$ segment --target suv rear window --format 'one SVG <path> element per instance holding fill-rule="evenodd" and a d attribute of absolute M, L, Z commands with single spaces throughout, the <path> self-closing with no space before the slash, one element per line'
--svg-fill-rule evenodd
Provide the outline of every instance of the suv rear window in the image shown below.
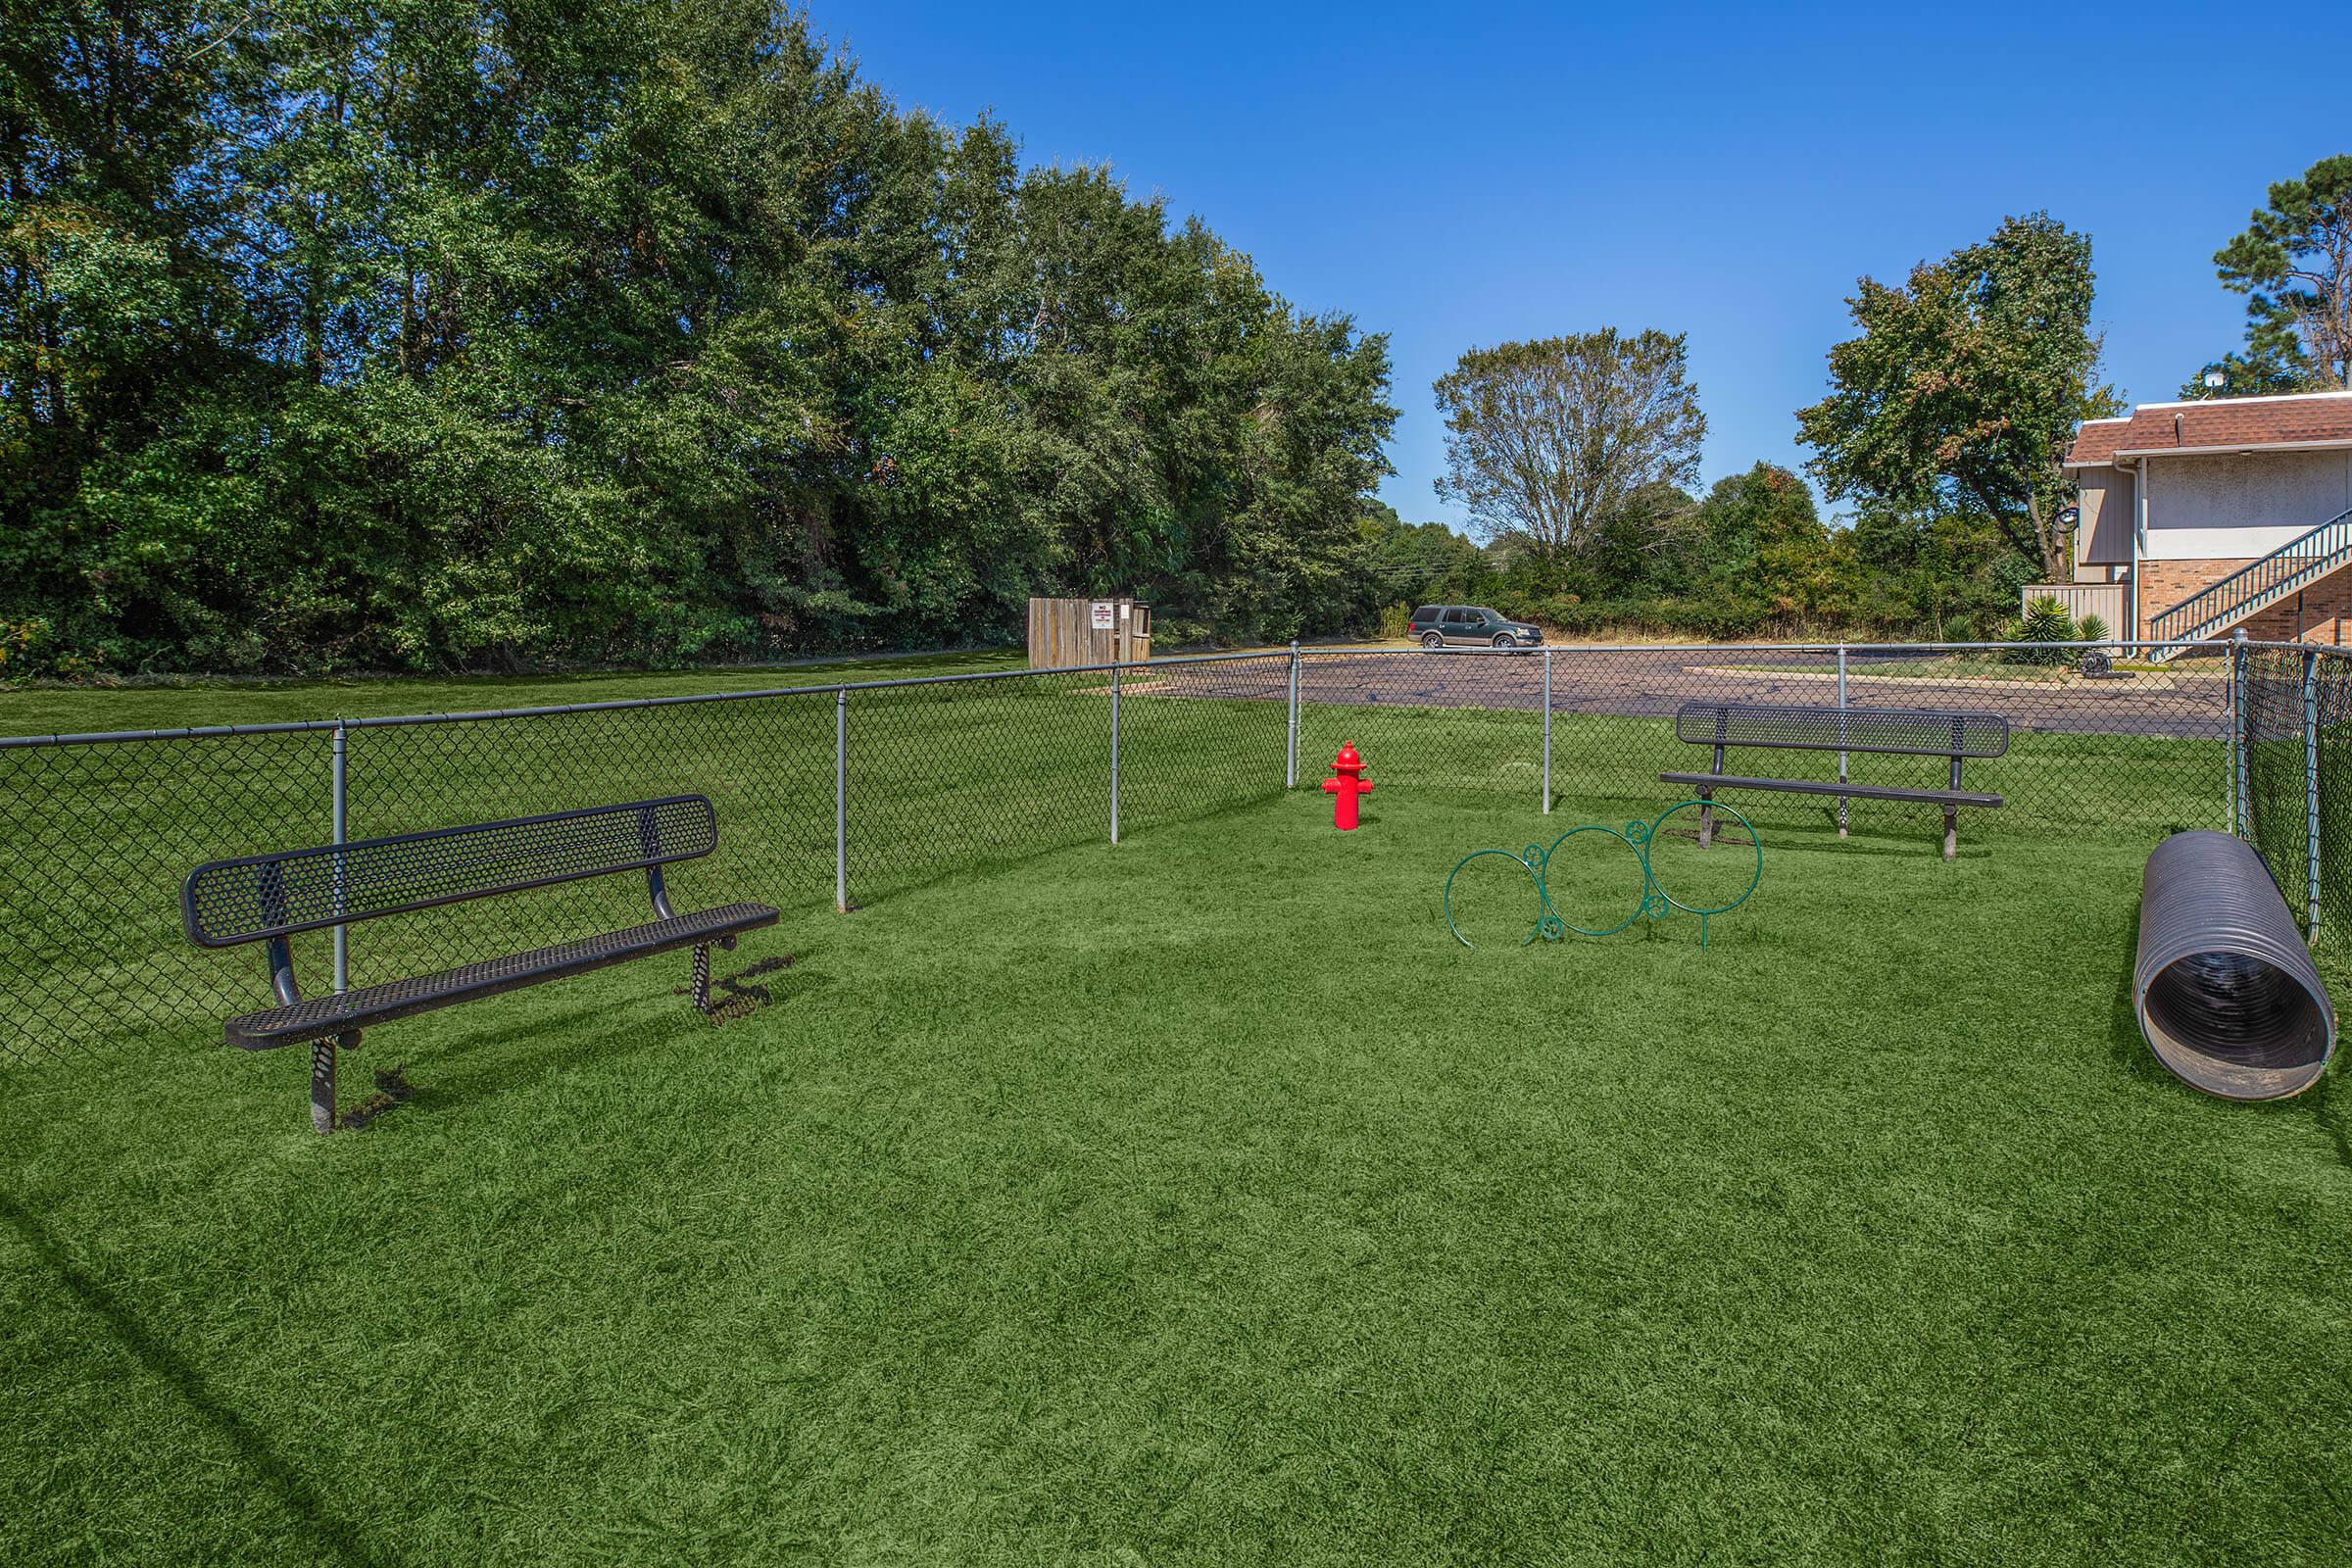
<path fill-rule="evenodd" d="M 1412 612 L 1410 618 L 1414 623 L 1437 620 L 1439 613 L 1439 606 L 1424 606 L 1415 609 Z"/>

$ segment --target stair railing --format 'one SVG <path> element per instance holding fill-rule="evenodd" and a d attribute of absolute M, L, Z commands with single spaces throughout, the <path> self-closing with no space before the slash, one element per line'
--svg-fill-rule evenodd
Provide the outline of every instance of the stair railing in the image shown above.
<path fill-rule="evenodd" d="M 2189 641 L 2205 634 L 2218 621 L 2228 621 L 2243 608 L 2278 590 L 2291 579 L 2335 557 L 2352 557 L 2352 510 L 2347 510 L 2155 616 L 2149 624 L 2149 640 L 2160 643 Z"/>

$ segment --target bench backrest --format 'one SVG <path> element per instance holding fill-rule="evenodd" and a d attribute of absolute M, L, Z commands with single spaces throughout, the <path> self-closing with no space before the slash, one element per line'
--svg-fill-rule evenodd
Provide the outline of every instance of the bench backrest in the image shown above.
<path fill-rule="evenodd" d="M 716 846 L 715 815 L 707 797 L 687 795 L 208 862 L 188 874 L 181 891 L 182 925 L 191 941 L 206 947 L 228 947 L 450 904 L 707 856 Z"/>
<path fill-rule="evenodd" d="M 1992 759 L 2006 754 L 2010 727 L 2002 715 L 1980 712 L 1910 710 L 1814 708 L 1694 702 L 1678 709 L 1676 723 L 1678 739 L 1694 744 Z"/>

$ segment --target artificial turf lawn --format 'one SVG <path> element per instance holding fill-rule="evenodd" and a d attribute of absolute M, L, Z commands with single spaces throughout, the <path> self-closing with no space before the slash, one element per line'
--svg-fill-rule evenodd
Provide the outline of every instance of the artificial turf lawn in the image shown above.
<path fill-rule="evenodd" d="M 1766 881 L 1701 951 L 1688 919 L 1605 940 L 1463 952 L 1446 935 L 1436 890 L 1465 850 L 1516 846 L 1623 806 L 1465 807 L 1396 790 L 1367 801 L 1365 832 L 1334 835 L 1319 793 L 1286 797 L 894 891 L 849 918 L 798 906 L 720 969 L 789 954 L 767 1008 L 714 1030 L 684 1013 L 682 955 L 377 1030 L 353 1066 L 405 1064 L 417 1096 L 364 1133 L 322 1142 L 304 1130 L 301 1062 L 168 1041 L 72 1063 L 0 1100 L 0 1561 L 1198 1563 L 1530 1562 L 2340 1562 L 2352 1403 L 2346 1113 L 2328 1090 L 2271 1108 L 2218 1105 L 2165 1077 L 2136 1039 L 2125 1001 L 2144 839 L 2008 836 L 1984 812 L 1947 867 L 1924 823 L 1872 811 L 1844 844 L 1794 803 L 1765 810 Z"/>

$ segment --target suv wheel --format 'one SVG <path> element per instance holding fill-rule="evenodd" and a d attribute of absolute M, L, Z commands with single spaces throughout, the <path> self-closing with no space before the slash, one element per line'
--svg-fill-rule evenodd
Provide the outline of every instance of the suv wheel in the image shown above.
<path fill-rule="evenodd" d="M 1493 646 L 1499 649 L 1517 647 L 1516 638 L 1510 632 L 1497 632 L 1493 639 Z"/>
<path fill-rule="evenodd" d="M 1424 634 L 1421 638 L 1422 646 L 1428 650 L 1435 651 L 1443 648 L 1444 640 L 1442 634 L 1435 629 Z"/>

